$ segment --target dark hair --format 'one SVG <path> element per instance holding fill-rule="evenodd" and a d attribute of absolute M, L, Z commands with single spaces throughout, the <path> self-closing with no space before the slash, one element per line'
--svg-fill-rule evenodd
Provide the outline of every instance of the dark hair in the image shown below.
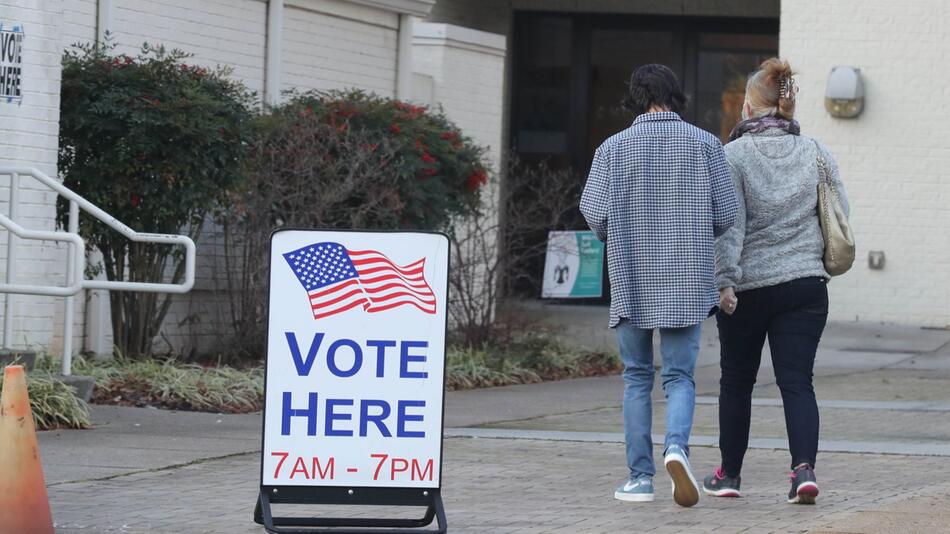
<path fill-rule="evenodd" d="M 654 105 L 661 106 L 679 114 L 685 110 L 687 103 L 687 98 L 682 90 L 677 77 L 671 69 L 662 64 L 646 64 L 635 69 L 630 78 L 628 93 L 621 103 L 623 107 L 638 116 L 646 112 Z"/>

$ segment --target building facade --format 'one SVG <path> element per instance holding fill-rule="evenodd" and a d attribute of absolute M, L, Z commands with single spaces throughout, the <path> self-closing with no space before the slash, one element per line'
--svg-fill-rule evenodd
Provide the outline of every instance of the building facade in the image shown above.
<path fill-rule="evenodd" d="M 357 89 L 443 107 L 447 115 L 478 143 L 487 147 L 496 168 L 501 156 L 503 93 L 506 37 L 450 24 L 425 22 L 435 0 L 211 0 L 199 2 L 183 0 L 1 0 L 0 23 L 25 27 L 22 103 L 0 105 L 0 116 L 8 131 L 0 145 L 0 165 L 34 166 L 47 175 L 56 176 L 58 137 L 60 64 L 62 52 L 74 45 L 108 38 L 120 53 L 134 53 L 146 42 L 183 50 L 194 55 L 190 62 L 206 67 L 225 66 L 264 102 L 276 102 L 289 90 Z M 230 331 L 225 291 L 219 276 L 223 245 L 215 226 L 209 224 L 198 244 L 196 284 L 190 294 L 175 298 L 157 348 L 184 351 L 215 351 L 215 342 Z M 13 334 L 6 346 L 58 353 L 62 350 L 64 299 L 16 294 L 13 298 Z M 112 349 L 108 301 L 100 291 L 85 291 L 75 300 L 73 348 L 108 354 Z M 21 241 L 17 246 L 15 282 L 43 285 L 64 284 L 66 247 L 59 243 Z M 55 230 L 55 195 L 23 177 L 15 220 L 31 229 Z M 9 176 L 0 176 L 0 212 L 9 214 Z M 6 231 L 0 240 L 0 268 L 6 267 Z"/>
<path fill-rule="evenodd" d="M 775 52 L 789 60 L 798 74 L 797 116 L 804 132 L 824 141 L 835 152 L 852 204 L 852 219 L 857 241 L 857 259 L 852 271 L 830 283 L 832 320 L 885 322 L 940 328 L 950 328 L 950 150 L 944 140 L 942 118 L 950 105 L 946 97 L 946 75 L 942 67 L 949 42 L 950 5 L 939 0 L 873 1 L 781 0 L 751 1 L 733 0 L 581 0 L 439 0 L 429 18 L 505 34 L 510 39 L 505 144 L 523 156 L 538 156 L 585 170 L 595 146 L 629 121 L 615 108 L 624 91 L 624 78 L 637 64 L 652 61 L 668 63 L 679 73 L 692 102 L 685 118 L 722 137 L 738 117 L 742 83 L 758 56 Z M 835 65 L 859 68 L 864 81 L 865 111 L 855 119 L 832 118 L 823 105 L 829 73 Z M 871 268 L 870 254 L 886 258 L 882 269 Z"/>
<path fill-rule="evenodd" d="M 760 60 L 776 53 L 789 59 L 799 74 L 798 117 L 805 132 L 825 141 L 836 154 L 852 203 L 859 257 L 851 273 L 832 282 L 832 319 L 889 322 L 942 328 L 950 325 L 950 149 L 943 140 L 943 113 L 948 105 L 941 61 L 947 55 L 950 13 L 943 1 L 697 0 L 109 0 L 0 0 L 0 23 L 24 28 L 21 103 L 0 103 L 6 134 L 0 145 L 0 165 L 27 165 L 55 176 L 58 141 L 60 58 L 66 47 L 105 38 L 107 31 L 119 52 L 133 52 L 145 41 L 193 53 L 195 63 L 205 66 L 223 65 L 265 101 L 277 102 L 285 90 L 360 88 L 383 95 L 443 106 L 448 116 L 489 151 L 497 170 L 501 168 L 508 147 L 521 158 L 585 171 L 595 146 L 630 121 L 618 107 L 630 71 L 640 63 L 663 62 L 677 70 L 693 103 L 684 118 L 723 137 L 737 118 L 745 78 Z M 199 244 L 198 276 L 193 293 L 176 300 L 163 335 L 175 350 L 213 351 L 215 339 L 227 333 L 223 289 L 214 275 L 222 249 L 212 227 Z M 14 333 L 8 345 L 59 352 L 65 304 L 61 298 L 14 296 Z M 832 66 L 859 67 L 865 83 L 866 110 L 855 119 L 833 119 L 824 108 L 825 83 Z M 18 248 L 16 281 L 39 284 L 60 283 L 65 278 L 65 245 L 46 242 L 23 242 Z M 87 291 L 76 303 L 73 347 L 99 352 L 110 351 L 107 298 Z M 55 229 L 55 197 L 37 185 L 24 182 L 15 220 L 32 229 Z M 9 179 L 0 176 L 0 212 L 8 214 Z M 871 269 L 867 258 L 872 251 L 885 254 L 883 269 Z M 5 268 L 6 234 L 0 231 L 0 269 Z"/>

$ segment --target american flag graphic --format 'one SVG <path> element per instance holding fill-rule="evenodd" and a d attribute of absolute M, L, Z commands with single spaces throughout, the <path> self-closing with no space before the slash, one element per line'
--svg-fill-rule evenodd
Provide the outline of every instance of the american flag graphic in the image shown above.
<path fill-rule="evenodd" d="M 425 257 L 405 266 L 398 266 L 382 253 L 374 250 L 350 251 L 337 242 L 320 242 L 283 254 L 285 259 L 308 294 L 315 320 L 326 317 L 360 306 L 367 312 L 378 312 L 405 305 L 411 305 L 428 314 L 436 314 L 436 298 L 424 277 Z"/>

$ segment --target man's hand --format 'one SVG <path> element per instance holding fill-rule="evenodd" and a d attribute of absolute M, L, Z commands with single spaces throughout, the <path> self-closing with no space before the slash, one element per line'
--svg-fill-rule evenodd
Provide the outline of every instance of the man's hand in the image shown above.
<path fill-rule="evenodd" d="M 731 315 L 735 312 L 738 302 L 735 292 L 733 287 L 728 287 L 720 290 L 720 307 L 724 313 Z"/>

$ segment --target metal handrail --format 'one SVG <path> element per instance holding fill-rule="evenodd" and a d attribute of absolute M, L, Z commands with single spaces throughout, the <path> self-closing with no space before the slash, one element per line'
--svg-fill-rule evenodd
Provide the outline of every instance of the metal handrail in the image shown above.
<path fill-rule="evenodd" d="M 65 303 L 62 370 L 64 375 L 71 374 L 72 338 L 74 315 L 73 296 L 84 289 L 97 289 L 117 291 L 133 291 L 184 294 L 191 290 L 194 284 L 196 248 L 194 242 L 188 236 L 137 232 L 51 177 L 32 167 L 18 166 L 0 166 L 0 175 L 10 175 L 10 217 L 0 214 L 0 225 L 10 231 L 8 238 L 6 283 L 0 284 L 0 293 L 7 293 L 5 307 L 3 330 L 3 344 L 5 348 L 11 346 L 12 330 L 12 293 L 65 296 Z M 184 280 L 177 284 L 96 280 L 84 280 L 85 260 L 85 242 L 78 233 L 78 216 L 81 209 L 133 242 L 176 245 L 185 247 L 185 265 Z M 13 284 L 16 253 L 14 235 L 28 239 L 40 239 L 71 242 L 72 248 L 67 264 L 67 287 Z M 54 232 L 30 230 L 21 227 L 15 222 L 19 191 L 19 179 L 21 175 L 30 176 L 69 201 L 68 227 L 66 232 Z"/>
<path fill-rule="evenodd" d="M 71 269 L 67 274 L 67 286 L 42 286 L 4 283 L 0 283 L 0 293 L 12 293 L 67 297 L 79 293 L 82 289 L 82 281 L 85 264 L 85 243 L 79 235 L 73 233 L 63 232 L 30 230 L 22 227 L 10 219 L 6 215 L 0 214 L 0 225 L 18 237 L 23 239 L 70 242 L 70 263 Z"/>
<path fill-rule="evenodd" d="M 181 235 L 145 233 L 135 231 L 114 217 L 63 185 L 57 180 L 51 178 L 34 168 L 0 166 L 0 175 L 29 175 L 68 200 L 77 204 L 79 208 L 118 232 L 133 242 L 179 245 L 184 247 L 186 251 L 184 281 L 178 284 L 173 284 L 95 280 L 83 280 L 82 289 L 97 289 L 171 293 L 182 294 L 190 291 L 194 283 L 196 246 L 189 237 Z M 69 232 L 77 232 L 74 228 Z"/>

